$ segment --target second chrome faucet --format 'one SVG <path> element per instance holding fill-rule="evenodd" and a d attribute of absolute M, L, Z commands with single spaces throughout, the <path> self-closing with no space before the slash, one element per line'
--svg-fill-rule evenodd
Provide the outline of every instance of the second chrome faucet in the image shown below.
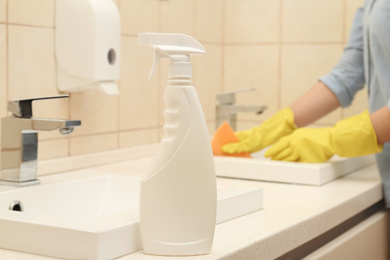
<path fill-rule="evenodd" d="M 253 91 L 253 88 L 245 88 L 247 89 L 242 89 L 234 91 L 224 92 L 218 93 L 216 97 L 217 101 L 220 103 L 216 105 L 216 129 L 226 120 L 235 132 L 236 131 L 237 125 L 237 113 L 249 112 L 252 113 L 261 114 L 268 106 L 250 105 L 236 105 L 236 94 L 239 93 Z"/>

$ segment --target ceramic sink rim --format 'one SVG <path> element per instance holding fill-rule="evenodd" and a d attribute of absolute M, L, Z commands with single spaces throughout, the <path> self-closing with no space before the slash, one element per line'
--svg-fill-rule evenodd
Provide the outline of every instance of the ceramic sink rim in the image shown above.
<path fill-rule="evenodd" d="M 113 208 L 106 208 L 107 204 L 102 204 L 103 211 L 114 212 L 114 214 L 100 215 L 100 207 L 98 207 L 98 216 L 91 219 L 75 219 L 59 218 L 58 215 L 51 216 L 35 214 L 29 214 L 28 211 L 21 212 L 9 210 L 9 204 L 14 200 L 24 200 L 12 195 L 14 194 L 38 191 L 38 197 L 42 195 L 47 187 L 51 190 L 56 187 L 72 187 L 72 184 L 86 185 L 92 181 L 101 181 L 105 183 L 112 178 L 117 181 L 126 180 L 140 185 L 140 177 L 112 174 L 108 175 L 88 176 L 71 180 L 63 180 L 51 182 L 42 181 L 39 186 L 8 189 L 9 188 L 0 189 L 0 226 L 5 232 L 0 233 L 0 247 L 5 249 L 64 259 L 112 259 L 135 252 L 142 249 L 142 243 L 140 238 L 138 205 L 132 200 L 135 206 L 131 209 L 115 212 L 117 206 L 122 209 L 123 204 L 113 204 Z M 217 224 L 260 210 L 263 206 L 263 189 L 251 182 L 243 181 L 245 183 L 236 184 L 241 181 L 226 179 L 217 179 L 217 184 L 222 186 L 217 206 Z M 129 196 L 126 192 L 122 193 L 122 189 L 128 187 L 126 183 L 114 186 L 121 191 L 107 192 L 102 198 L 104 203 L 106 198 L 110 201 L 118 196 Z M 99 170 L 93 172 L 99 175 Z M 135 189 L 134 194 L 140 191 Z M 56 191 L 62 192 L 63 188 Z M 77 198 L 72 195 L 71 199 Z M 92 188 L 96 192 L 96 187 Z M 3 198 L 7 198 L 6 203 Z"/>
<path fill-rule="evenodd" d="M 59 228 L 63 228 L 76 231 L 80 231 L 92 233 L 98 233 L 113 229 L 114 228 L 119 228 L 129 224 L 138 223 L 138 209 L 136 208 L 126 210 L 113 214 L 94 218 L 74 219 L 68 219 L 64 217 L 53 215 L 46 215 L 38 213 L 22 212 L 13 211 L 5 208 L 0 208 L 0 222 L 3 218 L 5 220 L 24 223 L 33 224 L 43 226 Z M 40 189 L 42 187 L 48 187 L 52 188 L 70 185 L 74 183 L 79 183 L 88 182 L 92 180 L 124 179 L 139 182 L 139 178 L 134 177 L 110 175 L 105 176 L 89 177 L 80 179 L 62 182 L 46 184 L 40 184 L 44 186 L 34 186 L 23 188 L 23 190 L 17 189 L 1 192 L 0 193 L 0 202 L 4 194 L 10 196 L 14 195 L 16 201 L 20 192 L 25 193 L 33 192 Z M 11 202 L 13 200 L 7 200 Z"/>

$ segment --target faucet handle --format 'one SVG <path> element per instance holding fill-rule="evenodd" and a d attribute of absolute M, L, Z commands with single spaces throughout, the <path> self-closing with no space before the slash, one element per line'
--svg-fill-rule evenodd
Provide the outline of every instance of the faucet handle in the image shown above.
<path fill-rule="evenodd" d="M 256 89 L 254 88 L 243 88 L 245 89 L 241 89 L 230 91 L 217 93 L 216 99 L 218 99 L 216 100 L 222 103 L 220 104 L 234 104 L 236 101 L 235 94 L 238 93 L 253 91 Z"/>
<path fill-rule="evenodd" d="M 32 102 L 36 100 L 56 99 L 59 98 L 67 98 L 70 96 L 68 95 L 60 95 L 56 96 L 44 97 L 38 98 L 26 99 L 18 100 L 8 101 L 8 105 L 7 107 L 8 111 L 12 113 L 14 117 L 15 116 L 21 118 L 31 118 L 32 116 Z"/>

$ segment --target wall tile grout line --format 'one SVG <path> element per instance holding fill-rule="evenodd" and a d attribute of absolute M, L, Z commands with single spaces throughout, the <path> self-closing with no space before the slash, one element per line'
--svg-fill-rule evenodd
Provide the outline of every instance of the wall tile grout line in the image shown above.
<path fill-rule="evenodd" d="M 347 18 L 347 0 L 344 0 L 343 5 L 343 24 L 343 31 L 342 29 L 343 37 L 344 45 L 345 45 L 347 38 L 346 26 L 347 22 L 346 20 Z M 343 119 L 345 115 L 344 110 L 344 108 L 342 108 L 341 107 L 340 112 L 341 119 Z"/>
<path fill-rule="evenodd" d="M 221 7 L 222 13 L 222 27 L 221 29 L 222 33 L 221 46 L 222 44 L 221 51 L 222 52 L 221 59 L 221 82 L 220 91 L 225 91 L 225 57 L 226 51 L 225 53 L 226 47 L 225 49 L 226 44 L 225 40 L 226 40 L 225 30 L 226 22 L 226 5 L 224 0 L 222 0 L 222 9 Z"/>
<path fill-rule="evenodd" d="M 280 0 L 279 3 L 280 4 L 279 9 L 279 16 L 280 14 L 279 21 L 279 57 L 278 76 L 278 102 L 277 107 L 280 111 L 282 104 L 282 73 L 283 53 L 283 0 Z"/>
<path fill-rule="evenodd" d="M 118 116 L 117 125 L 117 142 L 116 147 L 119 148 L 120 148 L 120 131 L 119 133 L 120 127 L 120 119 L 121 113 L 120 109 L 121 105 L 120 93 L 121 89 L 121 80 L 119 76 L 119 80 L 116 83 L 119 90 L 119 94 L 117 104 L 117 118 Z M 120 14 L 121 14 L 121 1 L 119 0 L 117 3 L 117 7 Z M 122 43 L 122 33 L 120 39 Z M 121 26 L 123 26 L 122 24 Z M 121 53 L 122 55 L 122 52 Z"/>
<path fill-rule="evenodd" d="M 314 126 L 326 127 L 335 125 L 332 123 L 320 122 L 316 121 L 318 122 L 315 122 L 308 126 L 309 128 L 311 125 Z M 242 119 L 244 120 L 240 120 L 240 123 L 250 123 L 250 124 L 254 123 L 258 123 L 259 121 L 247 119 Z"/>
<path fill-rule="evenodd" d="M 11 23 L 7 22 L 8 25 L 16 26 L 27 27 L 35 28 L 50 29 L 55 29 L 55 27 L 53 26 L 45 26 L 35 25 L 27 24 Z M 8 16 L 7 14 L 7 18 L 8 20 Z"/>
<path fill-rule="evenodd" d="M 346 42 L 342 41 L 336 41 L 332 42 L 282 42 L 284 46 L 285 45 L 334 45 L 343 44 Z M 278 42 L 256 42 L 250 43 L 246 42 L 248 43 L 225 43 L 225 45 L 232 46 L 268 46 L 277 45 L 280 43 Z"/>
<path fill-rule="evenodd" d="M 8 102 L 9 98 L 8 96 L 9 90 L 8 91 L 9 85 L 9 65 L 8 67 L 9 61 L 9 53 L 8 26 L 8 2 L 5 3 L 6 13 L 6 19 L 5 23 L 1 23 L 5 25 L 5 40 L 6 44 L 5 49 L 6 51 L 5 56 L 6 62 L 5 60 L 6 66 L 5 65 L 6 84 L 5 89 L 6 103 Z M 5 112 L 6 112 L 5 116 L 8 116 L 7 104 L 4 104 Z M 1 139 L 0 141 L 0 148 L 1 146 Z"/>
<path fill-rule="evenodd" d="M 54 138 L 54 140 L 59 140 L 66 139 L 67 141 L 67 156 L 70 157 L 71 155 L 70 139 L 68 134 L 68 136 L 60 138 Z M 68 118 L 70 121 L 71 117 L 71 108 L 70 110 L 71 95 L 69 95 L 69 98 L 67 99 L 68 109 L 67 107 L 68 113 Z M 54 62 L 54 66 L 55 66 L 54 70 L 55 72 L 55 76 L 54 74 L 56 88 L 58 87 L 57 84 L 58 80 L 57 79 L 57 72 L 58 68 L 57 66 L 57 62 Z M 50 27 L 50 29 L 54 29 L 53 39 L 54 53 L 54 59 L 55 57 L 56 42 L 55 39 L 55 24 L 53 26 L 54 27 Z M 56 2 L 54 2 L 53 9 L 53 20 L 54 22 L 55 23 L 56 8 Z M 53 139 L 49 139 L 47 140 L 51 140 Z M 44 140 L 40 140 L 40 142 L 42 141 Z"/>
<path fill-rule="evenodd" d="M 149 127 L 133 129 L 127 129 L 115 131 L 111 131 L 101 132 L 92 133 L 76 135 L 71 136 L 70 134 L 69 139 L 76 139 L 94 136 L 108 135 L 125 133 L 134 132 L 144 131 L 149 130 L 159 130 L 161 126 L 152 126 L 154 127 Z M 54 137 L 52 138 L 48 138 L 40 140 L 41 141 L 48 141 L 57 140 L 61 140 L 64 138 L 58 137 Z"/>
<path fill-rule="evenodd" d="M 346 42 L 347 40 L 347 33 L 346 28 L 347 20 L 346 22 L 347 18 L 347 0 L 344 0 L 343 5 L 343 24 L 342 22 L 343 26 L 342 30 L 343 36 L 343 42 Z"/>
<path fill-rule="evenodd" d="M 193 19 L 192 24 L 192 29 L 194 38 L 197 39 L 198 35 L 197 37 L 196 30 L 196 17 L 197 11 L 196 13 L 197 7 L 197 0 L 192 0 L 193 2 L 193 7 L 192 14 L 193 16 L 192 21 Z"/>
<path fill-rule="evenodd" d="M 201 40 L 202 44 L 214 45 L 219 46 L 223 45 L 223 42 L 216 42 L 206 41 L 202 40 L 202 42 Z M 129 33 L 121 33 L 121 36 L 124 37 L 131 37 L 138 38 L 138 35 Z M 160 32 L 162 32 L 160 28 L 159 31 Z"/>
<path fill-rule="evenodd" d="M 161 71 L 158 74 L 158 91 L 157 98 L 158 96 L 157 103 L 157 114 L 155 115 L 157 118 L 157 124 L 158 124 L 156 133 L 157 137 L 157 140 L 159 140 L 163 137 L 160 136 L 164 133 L 161 133 L 162 124 L 160 115 L 164 112 L 162 110 L 161 112 L 162 102 L 161 98 L 163 95 L 163 91 Z M 159 0 L 158 3 L 158 28 L 158 32 L 162 33 L 162 12 L 163 4 L 161 0 Z"/>
<path fill-rule="evenodd" d="M 8 17 L 8 0 L 6 3 L 6 89 L 7 103 L 9 99 L 9 78 L 9 34 Z M 8 116 L 8 111 L 7 114 Z"/>

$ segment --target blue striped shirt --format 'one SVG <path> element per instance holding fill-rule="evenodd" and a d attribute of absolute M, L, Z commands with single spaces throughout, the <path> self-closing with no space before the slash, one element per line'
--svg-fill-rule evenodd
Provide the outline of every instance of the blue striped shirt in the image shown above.
<path fill-rule="evenodd" d="M 342 106 L 346 107 L 350 105 L 356 93 L 366 85 L 368 93 L 369 99 L 370 112 L 373 112 L 386 105 L 390 106 L 390 0 L 366 0 L 363 7 L 357 10 L 352 27 L 349 40 L 341 58 L 336 66 L 332 69 L 330 73 L 319 79 L 323 82 L 335 93 Z M 384 187 L 384 193 L 387 207 L 390 207 L 390 143 L 385 143 L 383 152 L 376 155 L 377 163 Z"/>

